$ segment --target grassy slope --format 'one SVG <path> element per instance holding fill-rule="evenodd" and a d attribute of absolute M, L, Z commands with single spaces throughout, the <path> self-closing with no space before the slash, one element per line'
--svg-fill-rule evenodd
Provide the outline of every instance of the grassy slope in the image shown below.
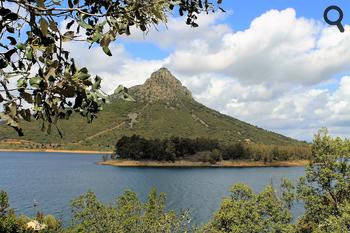
<path fill-rule="evenodd" d="M 61 139 L 55 129 L 52 129 L 52 133 L 48 135 L 40 130 L 40 122 L 23 123 L 25 137 L 18 137 L 13 130 L 5 126 L 0 126 L 0 139 L 7 139 L 11 138 L 46 144 L 61 144 L 63 149 L 90 149 L 111 150 L 116 142 L 121 136 L 126 135 L 138 134 L 148 138 L 161 138 L 173 136 L 189 137 L 193 138 L 198 137 L 207 137 L 217 139 L 223 142 L 236 142 L 239 140 L 249 139 L 255 142 L 267 144 L 276 144 L 283 145 L 300 144 L 300 142 L 278 134 L 272 133 L 219 113 L 193 101 L 185 100 L 187 101 L 181 101 L 176 104 L 156 103 L 146 105 L 141 103 L 135 103 L 118 101 L 104 107 L 106 108 L 93 123 L 87 124 L 85 119 L 77 115 L 72 117 L 69 121 L 60 121 L 59 127 L 65 136 Z M 139 114 L 137 122 L 132 129 L 128 124 L 128 113 L 135 112 Z M 17 145 L 0 143 L 0 148 L 23 147 L 28 147 L 29 144 Z M 208 127 L 193 119 L 192 114 L 194 114 L 206 123 Z"/>

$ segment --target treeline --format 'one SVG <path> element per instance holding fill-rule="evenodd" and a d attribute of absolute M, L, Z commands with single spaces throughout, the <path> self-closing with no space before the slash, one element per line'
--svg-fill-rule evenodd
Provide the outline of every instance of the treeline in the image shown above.
<path fill-rule="evenodd" d="M 178 158 L 182 158 L 189 155 L 193 155 L 201 151 L 211 151 L 215 149 L 219 148 L 219 143 L 215 140 L 206 139 L 202 138 L 194 139 L 174 137 L 167 139 L 159 140 L 161 139 L 146 139 L 138 135 L 134 135 L 130 137 L 124 136 L 118 141 L 116 145 L 116 153 L 120 158 L 137 160 L 161 160 L 174 161 Z"/>
<path fill-rule="evenodd" d="M 112 160 L 117 157 L 122 159 L 143 160 L 174 161 L 178 159 L 187 159 L 214 163 L 221 160 L 252 160 L 269 162 L 274 161 L 279 161 L 303 159 L 309 159 L 311 155 L 311 150 L 309 146 L 288 146 L 266 145 L 247 142 L 240 142 L 228 145 L 222 145 L 216 140 L 204 138 L 199 138 L 193 139 L 187 138 L 173 137 L 166 139 L 146 139 L 137 135 L 130 136 L 132 137 L 124 136 L 118 141 L 115 148 L 115 155 L 112 156 Z"/>
<path fill-rule="evenodd" d="M 240 142 L 232 145 L 225 145 L 221 147 L 222 155 L 223 160 L 248 159 L 258 161 L 266 161 L 264 162 L 279 161 L 295 160 L 304 159 L 311 159 L 311 146 L 295 146 L 273 145 L 268 145 L 253 143 L 244 143 Z"/>

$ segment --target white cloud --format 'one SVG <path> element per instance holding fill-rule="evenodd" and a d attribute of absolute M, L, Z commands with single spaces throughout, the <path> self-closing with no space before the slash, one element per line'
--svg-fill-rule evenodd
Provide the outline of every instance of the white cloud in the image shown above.
<path fill-rule="evenodd" d="M 127 37 L 122 37 L 125 39 L 137 41 L 142 42 L 149 42 L 153 43 L 162 48 L 178 48 L 180 47 L 185 48 L 202 41 L 215 43 L 215 41 L 219 41 L 222 36 L 227 33 L 231 32 L 232 30 L 227 24 L 221 23 L 217 23 L 225 19 L 226 15 L 222 13 L 218 13 L 214 14 L 203 14 L 198 16 L 197 22 L 200 26 L 196 28 L 191 27 L 185 23 L 185 17 L 171 17 L 166 25 L 159 25 L 157 29 L 151 28 L 147 34 L 146 34 L 135 28 L 131 28 L 131 35 Z"/>
<path fill-rule="evenodd" d="M 169 66 L 185 74 L 209 72 L 223 73 L 248 84 L 275 81 L 287 83 L 295 83 L 312 85 L 328 79 L 337 72 L 349 70 L 350 64 L 350 28 L 343 34 L 339 33 L 336 27 L 325 28 L 316 21 L 303 18 L 297 18 L 294 9 L 287 9 L 283 11 L 272 10 L 255 19 L 247 30 L 243 31 L 226 33 L 221 40 L 214 43 L 215 50 L 212 49 L 212 42 L 203 41 L 199 46 L 195 44 L 190 48 L 176 50 L 170 57 Z M 216 44 L 221 44 L 218 48 Z"/>

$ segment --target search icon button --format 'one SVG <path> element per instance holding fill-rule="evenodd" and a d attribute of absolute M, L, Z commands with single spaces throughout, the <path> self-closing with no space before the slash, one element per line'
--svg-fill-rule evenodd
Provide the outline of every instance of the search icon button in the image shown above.
<path fill-rule="evenodd" d="M 332 6 L 327 7 L 325 11 L 324 12 L 324 20 L 330 25 L 332 25 L 337 26 L 341 33 L 345 31 L 343 24 L 342 26 L 342 22 L 344 15 L 342 9 L 339 7 L 334 5 Z M 333 10 L 338 12 L 338 19 L 334 21 L 334 20 L 329 19 L 328 15 L 330 11 L 334 11 Z"/>

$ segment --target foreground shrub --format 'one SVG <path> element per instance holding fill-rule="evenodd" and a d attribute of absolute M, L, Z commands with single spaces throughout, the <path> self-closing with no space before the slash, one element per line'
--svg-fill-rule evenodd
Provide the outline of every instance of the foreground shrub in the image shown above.
<path fill-rule="evenodd" d="M 86 232 L 123 233 L 127 232 L 144 233 L 148 232 L 153 233 L 162 232 L 166 233 L 187 232 L 189 228 L 188 223 L 187 215 L 178 216 L 174 211 L 165 212 L 165 195 L 163 194 L 158 195 L 154 188 L 150 193 L 146 203 L 141 203 L 135 193 L 130 191 L 125 191 L 123 195 L 117 199 L 116 203 L 109 205 L 105 205 L 100 202 L 94 193 L 90 192 L 77 198 L 72 202 L 73 210 L 73 223 L 68 232 Z"/>
<path fill-rule="evenodd" d="M 290 205 L 288 205 L 282 197 L 278 197 L 274 189 L 270 186 L 266 187 L 265 190 L 258 194 L 254 193 L 250 187 L 244 184 L 236 184 L 230 189 L 231 196 L 223 200 L 220 208 L 213 218 L 201 231 L 204 233 L 222 233 L 226 232 L 239 233 L 251 232 L 249 233 L 272 232 L 289 232 L 293 229 L 293 225 L 291 224 L 292 216 L 290 209 Z"/>
<path fill-rule="evenodd" d="M 350 144 L 348 140 L 343 140 L 339 138 L 331 138 L 328 134 L 327 129 L 322 129 L 315 136 L 312 147 L 312 159 L 310 164 L 306 169 L 306 176 L 301 178 L 298 187 L 297 193 L 300 200 L 304 202 L 305 209 L 305 213 L 299 220 L 300 232 L 312 232 L 320 230 L 330 229 L 334 226 L 338 225 L 345 219 L 349 219 L 350 187 Z M 339 232 L 350 232 L 350 222 L 340 227 L 347 230 Z M 336 231 L 328 231 L 331 232 L 338 232 Z"/>

